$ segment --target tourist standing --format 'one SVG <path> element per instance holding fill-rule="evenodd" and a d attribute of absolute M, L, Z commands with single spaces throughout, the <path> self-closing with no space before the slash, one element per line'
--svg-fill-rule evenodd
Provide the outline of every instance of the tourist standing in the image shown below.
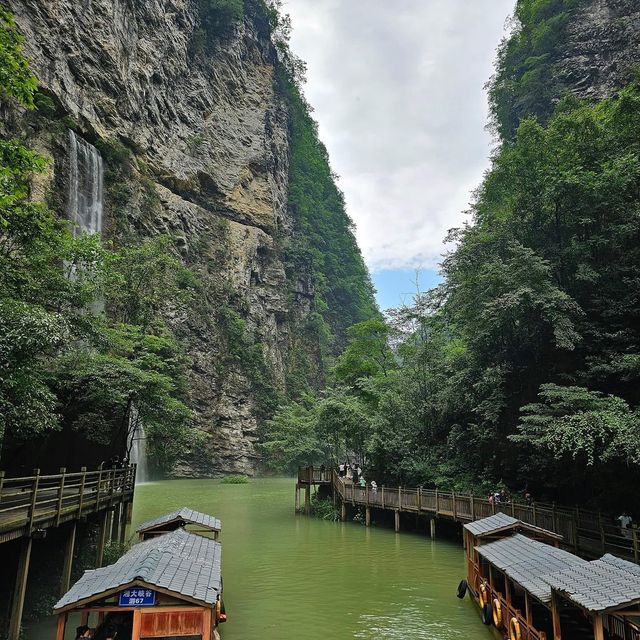
<path fill-rule="evenodd" d="M 338 465 L 338 469 L 339 477 L 342 479 L 344 479 L 345 475 L 346 465 L 345 463 L 341 463 Z"/>

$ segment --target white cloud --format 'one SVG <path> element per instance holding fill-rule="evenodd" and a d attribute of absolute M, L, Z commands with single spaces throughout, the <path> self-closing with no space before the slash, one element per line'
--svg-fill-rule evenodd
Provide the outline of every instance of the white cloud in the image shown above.
<path fill-rule="evenodd" d="M 443 250 L 443 238 L 449 228 L 461 225 L 473 191 L 477 187 L 488 164 L 491 138 L 484 128 L 487 120 L 487 103 L 483 86 L 491 75 L 496 49 L 504 32 L 505 21 L 513 8 L 513 0 L 303 0 L 288 0 L 284 9 L 291 14 L 293 26 L 292 50 L 308 63 L 307 99 L 314 107 L 321 137 L 329 151 L 333 168 L 341 177 L 339 183 L 345 194 L 349 213 L 357 225 L 357 236 L 367 262 L 372 270 L 436 265 Z"/>

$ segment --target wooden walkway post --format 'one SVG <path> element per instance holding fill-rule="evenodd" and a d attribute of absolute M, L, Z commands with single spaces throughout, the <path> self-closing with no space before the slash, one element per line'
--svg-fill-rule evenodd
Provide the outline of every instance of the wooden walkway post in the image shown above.
<path fill-rule="evenodd" d="M 108 518 L 109 512 L 105 511 L 102 517 L 102 521 L 100 525 L 98 541 L 96 552 L 96 567 L 98 568 L 102 567 L 104 551 L 107 535 L 108 522 Z"/>
<path fill-rule="evenodd" d="M 77 525 L 76 521 L 73 521 L 68 532 L 66 541 L 63 568 L 61 576 L 60 589 L 60 596 L 64 595 L 69 590 L 73 561 Z"/>
<path fill-rule="evenodd" d="M 32 492 L 29 510 L 28 536 L 30 536 L 33 531 L 33 522 L 35 515 L 36 506 L 37 502 L 37 498 L 39 483 L 40 469 L 34 469 L 34 477 L 32 483 Z"/>
<path fill-rule="evenodd" d="M 124 503 L 121 505 L 120 516 L 120 530 L 119 541 L 121 545 L 124 545 L 126 536 L 127 519 L 127 515 L 128 507 L 129 503 Z"/>
<path fill-rule="evenodd" d="M 120 518 L 121 502 L 114 505 L 112 517 L 111 540 L 118 540 L 119 536 Z"/>
<path fill-rule="evenodd" d="M 79 491 L 79 502 L 78 515 L 78 519 L 82 518 L 83 503 L 84 499 L 84 494 L 86 479 L 87 467 L 81 467 L 81 475 Z"/>
<path fill-rule="evenodd" d="M 310 515 L 311 507 L 311 501 L 310 503 L 311 495 L 311 485 L 307 485 L 305 488 L 305 515 Z"/>
<path fill-rule="evenodd" d="M 394 519 L 395 531 L 396 533 L 400 531 L 400 511 L 395 509 L 394 514 Z"/>
<path fill-rule="evenodd" d="M 21 626 L 27 583 L 32 545 L 32 537 L 26 537 L 21 540 L 21 547 L 12 602 L 11 615 L 8 634 L 8 640 L 18 640 L 21 636 Z"/>
<path fill-rule="evenodd" d="M 62 466 L 59 471 L 61 476 L 58 491 L 58 499 L 56 513 L 56 521 L 55 526 L 59 526 L 62 508 L 64 493 L 65 478 L 66 468 Z"/>

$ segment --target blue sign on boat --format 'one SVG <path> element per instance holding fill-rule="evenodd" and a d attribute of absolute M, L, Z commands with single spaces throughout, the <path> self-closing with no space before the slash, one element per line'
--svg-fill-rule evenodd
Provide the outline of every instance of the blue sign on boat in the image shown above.
<path fill-rule="evenodd" d="M 156 592 L 152 590 L 143 588 L 136 587 L 120 592 L 119 597 L 119 606 L 123 607 L 126 606 L 154 606 L 156 602 Z"/>

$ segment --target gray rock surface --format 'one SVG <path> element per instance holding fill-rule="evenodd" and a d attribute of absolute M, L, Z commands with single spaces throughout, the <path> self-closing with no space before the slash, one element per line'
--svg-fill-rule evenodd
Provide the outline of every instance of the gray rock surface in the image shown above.
<path fill-rule="evenodd" d="M 238 312 L 262 344 L 266 364 L 276 384 L 284 385 L 292 312 L 305 314 L 305 297 L 288 290 L 284 267 L 274 245 L 276 236 L 288 236 L 292 227 L 287 208 L 288 170 L 288 113 L 274 83 L 275 53 L 267 29 L 249 3 L 246 19 L 204 56 L 194 54 L 194 35 L 199 23 L 197 0 L 6 0 L 25 39 L 24 49 L 42 89 L 53 95 L 89 140 L 118 140 L 133 151 L 137 177 L 149 181 L 158 201 L 147 205 L 135 174 L 128 185 L 131 196 L 127 214 L 130 226 L 145 236 L 168 232 L 178 235 L 181 255 L 208 284 L 208 303 L 194 307 L 189 317 L 170 320 L 189 326 L 190 390 L 198 427 L 209 437 L 200 451 L 189 454 L 175 470 L 176 475 L 217 475 L 227 472 L 252 474 L 257 467 L 255 399 L 248 373 L 240 366 L 222 367 L 225 345 L 218 328 L 209 316 L 210 310 L 230 297 L 221 290 L 231 287 Z M 65 162 L 58 158 L 63 143 L 58 138 L 47 151 L 55 160 L 57 176 L 47 178 L 58 186 L 64 182 Z M 113 206 L 108 197 L 104 207 L 108 228 L 113 227 Z M 313 291 L 302 276 L 298 288 Z"/>
<path fill-rule="evenodd" d="M 640 64 L 640 3 L 636 0 L 582 0 L 575 10 L 567 28 L 566 40 L 563 46 L 561 58 L 555 67 L 558 78 L 563 86 L 584 98 L 601 99 L 611 95 L 632 78 L 634 68 Z"/>

